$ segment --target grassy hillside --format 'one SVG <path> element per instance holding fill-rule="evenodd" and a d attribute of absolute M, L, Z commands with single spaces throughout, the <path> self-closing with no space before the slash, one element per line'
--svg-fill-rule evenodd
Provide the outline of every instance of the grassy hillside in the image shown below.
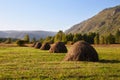
<path fill-rule="evenodd" d="M 80 23 L 75 25 L 66 31 L 66 33 L 86 33 L 93 32 L 97 32 L 103 35 L 105 34 L 112 33 L 114 34 L 119 28 L 120 30 L 120 6 L 118 6 L 114 7 L 105 9 L 96 15 L 89 19 Z"/>
<path fill-rule="evenodd" d="M 49 51 L 44 51 L 37 49 L 36 49 L 29 47 L 0 47 L 0 80 L 9 80 L 13 79 L 20 80 L 27 80 L 25 79 L 32 80 L 44 80 L 42 79 L 51 80 L 90 80 L 94 80 L 92 79 L 101 80 L 120 80 L 120 45 L 118 46 L 95 46 L 95 47 L 99 54 L 100 60 L 100 62 L 73 62 L 64 62 L 62 61 L 65 55 L 66 54 L 54 54 L 47 52 Z"/>

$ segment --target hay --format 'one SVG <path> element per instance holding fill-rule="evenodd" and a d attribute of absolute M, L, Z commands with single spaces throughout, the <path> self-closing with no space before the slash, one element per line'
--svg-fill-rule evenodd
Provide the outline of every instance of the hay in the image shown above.
<path fill-rule="evenodd" d="M 34 42 L 32 45 L 32 47 L 36 47 L 35 46 L 37 42 Z"/>
<path fill-rule="evenodd" d="M 64 43 L 62 42 L 57 42 L 53 44 L 49 51 L 51 53 L 67 53 L 67 49 Z"/>
<path fill-rule="evenodd" d="M 38 49 L 43 45 L 39 42 L 38 41 L 34 47 Z"/>
<path fill-rule="evenodd" d="M 43 50 L 49 50 L 50 48 L 50 44 L 48 43 L 43 43 L 40 49 Z"/>
<path fill-rule="evenodd" d="M 66 55 L 64 59 L 66 61 L 93 61 L 94 62 L 99 60 L 98 55 L 96 51 L 89 43 L 83 41 L 79 41 L 74 44 L 72 46 L 68 53 Z"/>

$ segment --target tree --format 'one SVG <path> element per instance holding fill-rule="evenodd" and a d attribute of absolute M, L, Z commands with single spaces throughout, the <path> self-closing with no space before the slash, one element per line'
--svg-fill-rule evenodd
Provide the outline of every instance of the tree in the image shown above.
<path fill-rule="evenodd" d="M 60 31 L 55 35 L 54 42 L 60 42 L 58 41 L 62 42 L 66 42 L 67 40 L 66 41 L 66 36 L 64 32 L 62 31 Z"/>
<path fill-rule="evenodd" d="M 44 42 L 47 42 L 52 44 L 53 42 L 54 44 L 54 40 L 52 36 L 49 36 L 45 38 Z"/>
<path fill-rule="evenodd" d="M 34 37 L 33 37 L 31 42 L 33 43 L 36 42 L 36 38 Z"/>
<path fill-rule="evenodd" d="M 88 38 L 87 34 L 83 34 L 83 40 L 87 42 L 88 42 Z"/>
<path fill-rule="evenodd" d="M 79 33 L 75 34 L 74 33 L 73 42 L 78 42 L 76 41 L 82 40 L 82 35 Z"/>
<path fill-rule="evenodd" d="M 98 32 L 94 38 L 94 44 L 99 44 L 99 35 Z"/>
<path fill-rule="evenodd" d="M 5 42 L 7 39 L 8 38 L 0 38 L 0 43 Z"/>
<path fill-rule="evenodd" d="M 12 43 L 12 39 L 10 38 L 9 38 L 4 42 L 7 44 L 8 44 Z"/>
<path fill-rule="evenodd" d="M 66 36 L 66 40 L 69 41 L 73 41 L 73 39 L 74 35 L 70 33 L 71 34 L 67 34 Z"/>
<path fill-rule="evenodd" d="M 67 41 L 65 33 L 63 33 L 62 38 L 62 42 L 67 43 Z"/>
<path fill-rule="evenodd" d="M 40 37 L 39 42 L 43 43 L 45 39 L 41 38 Z"/>
<path fill-rule="evenodd" d="M 91 44 L 94 44 L 94 39 L 96 35 L 96 33 L 94 33 L 90 32 L 87 36 L 87 42 Z"/>
<path fill-rule="evenodd" d="M 62 37 L 63 33 L 64 32 L 60 31 L 55 35 L 54 42 L 62 41 Z"/>
<path fill-rule="evenodd" d="M 18 46 L 24 46 L 25 42 L 24 40 L 17 40 L 16 43 Z"/>
<path fill-rule="evenodd" d="M 106 39 L 106 43 L 109 44 L 114 44 L 115 42 L 115 38 L 113 34 L 112 36 L 111 32 L 107 37 Z"/>
<path fill-rule="evenodd" d="M 115 33 L 115 37 L 116 43 L 120 43 L 120 30 L 117 30 L 116 35 Z"/>
<path fill-rule="evenodd" d="M 27 43 L 29 43 L 30 39 L 29 40 L 29 35 L 27 33 L 24 37 L 24 41 Z"/>
<path fill-rule="evenodd" d="M 83 36 L 82 36 L 84 41 L 85 41 L 91 44 L 94 44 L 94 39 L 96 35 L 96 33 L 89 32 L 91 33 L 87 34 L 83 34 Z"/>
<path fill-rule="evenodd" d="M 105 44 L 105 40 L 104 36 L 100 36 L 100 40 L 99 43 L 101 44 Z"/>

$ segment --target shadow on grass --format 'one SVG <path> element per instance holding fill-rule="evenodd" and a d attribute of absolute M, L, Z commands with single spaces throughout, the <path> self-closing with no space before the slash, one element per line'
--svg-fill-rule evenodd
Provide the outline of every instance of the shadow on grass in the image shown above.
<path fill-rule="evenodd" d="M 69 76 L 66 78 L 80 78 L 78 79 L 83 78 L 93 78 L 97 75 L 93 75 L 83 76 L 77 76 L 73 75 L 75 76 Z"/>
<path fill-rule="evenodd" d="M 98 62 L 103 63 L 120 63 L 120 61 L 118 60 L 107 60 L 103 59 Z"/>
<path fill-rule="evenodd" d="M 108 77 L 120 77 L 120 75 L 111 75 Z"/>
<path fill-rule="evenodd" d="M 40 76 L 40 78 L 38 79 L 42 80 L 46 79 L 47 80 L 68 80 L 74 78 L 78 80 L 82 78 L 93 78 L 95 76 L 63 76 L 56 78 L 52 77 Z"/>

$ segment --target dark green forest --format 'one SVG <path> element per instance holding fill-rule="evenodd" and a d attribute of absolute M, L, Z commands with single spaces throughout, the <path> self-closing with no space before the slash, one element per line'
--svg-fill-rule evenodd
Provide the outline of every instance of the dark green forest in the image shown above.
<path fill-rule="evenodd" d="M 92 32 L 87 34 L 83 34 L 79 33 L 74 34 L 68 33 L 70 34 L 66 34 L 62 31 L 60 31 L 53 37 L 49 36 L 44 39 L 41 39 L 38 41 L 43 42 L 47 42 L 52 43 L 60 41 L 65 43 L 66 44 L 72 44 L 80 40 L 83 40 L 91 44 L 120 44 L 120 30 L 117 30 L 115 34 L 113 35 L 112 33 L 108 33 L 108 34 L 103 36 L 103 35 L 98 34 L 100 33 L 92 33 Z"/>
<path fill-rule="evenodd" d="M 115 34 L 109 33 L 106 35 L 101 35 L 98 33 L 94 33 L 92 32 L 87 34 L 83 34 L 79 33 L 73 34 L 72 33 L 66 34 L 62 31 L 56 32 L 58 33 L 54 36 L 48 36 L 45 38 L 41 38 L 38 40 L 37 41 L 35 37 L 34 36 L 32 40 L 31 41 L 28 34 L 23 37 L 25 38 L 21 40 L 19 39 L 5 38 L 0 38 L 0 43 L 4 43 L 8 44 L 13 43 L 17 43 L 19 45 L 27 43 L 27 44 L 37 42 L 35 41 L 40 42 L 42 43 L 47 42 L 51 44 L 55 42 L 59 42 L 57 41 L 64 42 L 66 44 L 72 44 L 78 41 L 83 40 L 91 44 L 120 44 L 120 30 L 117 30 Z"/>

